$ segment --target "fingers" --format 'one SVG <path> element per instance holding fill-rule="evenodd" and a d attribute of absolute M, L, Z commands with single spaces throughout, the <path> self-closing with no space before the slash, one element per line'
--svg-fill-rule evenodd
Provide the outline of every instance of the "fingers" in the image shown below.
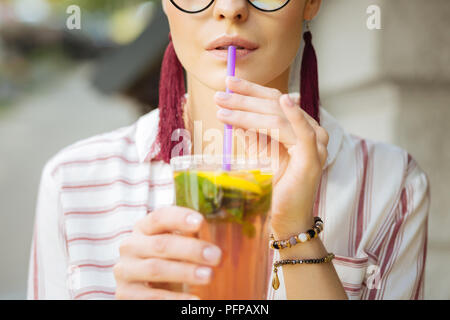
<path fill-rule="evenodd" d="M 274 99 L 260 98 L 251 96 L 247 96 L 236 93 L 231 93 L 217 92 L 214 97 L 216 104 L 220 107 L 229 109 L 234 110 L 239 110 L 251 112 L 272 115 L 283 115 L 283 114 L 279 106 L 278 99 Z"/>
<path fill-rule="evenodd" d="M 154 257 L 177 260 L 213 266 L 216 266 L 220 262 L 221 254 L 220 248 L 208 242 L 194 238 L 171 234 L 162 234 L 150 236 L 139 234 L 134 237 L 129 237 L 122 242 L 120 247 L 121 255 L 126 253 L 132 256 L 144 259 Z"/>
<path fill-rule="evenodd" d="M 113 270 L 119 291 L 115 291 L 118 298 L 127 299 L 191 299 L 191 295 L 179 293 L 173 288 L 173 284 L 191 284 L 202 285 L 210 282 L 213 272 L 212 267 L 220 264 L 221 250 L 216 245 L 196 238 L 174 233 L 180 230 L 185 233 L 198 232 L 204 220 L 202 214 L 189 209 L 176 206 L 171 206 L 155 210 L 137 222 L 132 235 L 122 241 L 119 248 L 120 254 L 120 259 L 114 267 Z"/>
<path fill-rule="evenodd" d="M 320 161 L 321 167 L 322 168 L 324 168 L 328 155 L 328 152 L 325 144 L 320 143 L 319 145 L 318 143 L 318 153 Z"/>
<path fill-rule="evenodd" d="M 327 130 L 319 125 L 316 120 L 312 117 L 304 110 L 303 109 L 299 108 L 308 121 L 308 122 L 311 126 L 316 132 L 317 143 L 318 145 L 322 143 L 327 147 L 328 143 L 329 138 Z M 295 92 L 288 94 L 294 99 L 292 99 L 298 108 L 299 107 L 300 107 L 300 93 L 296 92 Z"/>
<path fill-rule="evenodd" d="M 116 288 L 115 298 L 119 300 L 198 300 L 199 298 L 193 295 L 187 293 L 177 292 L 167 290 L 152 288 L 145 285 L 141 283 L 137 283 L 125 284 L 123 285 L 119 283 Z"/>
<path fill-rule="evenodd" d="M 198 231 L 204 220 L 203 216 L 199 213 L 193 210 L 187 208 L 176 206 L 167 206 L 169 207 L 160 208 L 151 212 L 144 218 L 138 221 L 135 225 L 135 230 L 148 235 L 176 231 L 190 233 Z"/>
<path fill-rule="evenodd" d="M 279 129 L 276 139 L 285 145 L 290 151 L 297 142 L 304 145 L 302 149 L 315 147 L 315 155 L 319 157 L 321 163 L 326 161 L 327 149 L 329 138 L 327 131 L 322 127 L 315 120 L 299 107 L 300 98 L 300 94 L 295 92 L 290 94 L 296 98 L 296 108 L 289 108 L 290 105 L 288 99 L 279 90 L 262 86 L 243 79 L 237 79 L 240 81 L 231 81 L 236 78 L 228 76 L 226 79 L 226 85 L 233 93 L 227 95 L 225 99 L 219 97 L 216 93 L 215 100 L 216 104 L 221 107 L 217 114 L 217 118 L 225 123 L 244 129 L 251 130 L 258 129 Z M 273 138 L 271 135 L 271 130 L 269 130 L 269 135 Z"/>
<path fill-rule="evenodd" d="M 285 115 L 290 121 L 293 126 L 293 121 L 300 125 L 303 123 L 302 118 L 306 119 L 309 125 L 308 129 L 311 128 L 314 130 L 317 141 L 318 144 L 322 144 L 327 145 L 329 140 L 329 136 L 326 130 L 317 123 L 317 121 L 300 108 L 300 95 L 297 93 L 292 93 L 294 105 L 293 111 L 292 109 L 287 95 L 283 95 L 280 99 L 280 104 Z M 290 117 L 294 117 L 291 119 Z"/>
<path fill-rule="evenodd" d="M 130 258 L 119 261 L 114 267 L 114 272 L 115 278 L 119 281 L 128 283 L 133 282 L 172 282 L 194 284 L 208 284 L 211 278 L 213 271 L 211 267 L 198 265 L 185 262 L 168 260 L 158 258 L 138 259 Z"/>
<path fill-rule="evenodd" d="M 289 145 L 293 143 L 293 133 L 290 129 L 289 122 L 284 111 L 280 106 L 282 94 L 276 89 L 261 86 L 242 79 L 237 83 L 230 81 L 231 77 L 227 77 L 227 84 L 234 93 L 226 94 L 227 98 L 220 98 L 220 95 L 216 92 L 215 99 L 216 104 L 221 107 L 217 114 L 218 118 L 224 122 L 244 129 L 280 129 L 279 136 L 282 143 Z M 328 135 L 325 129 L 320 126 L 315 119 L 310 116 L 302 109 L 298 108 L 304 116 L 306 120 L 316 132 L 317 143 L 328 144 Z M 294 92 L 289 95 L 293 97 L 298 107 L 300 100 L 300 93 Z"/>
<path fill-rule="evenodd" d="M 280 98 L 280 104 L 285 115 L 287 119 L 288 119 L 295 134 L 297 143 L 301 145 L 305 151 L 311 150 L 315 150 L 317 144 L 316 137 L 316 133 L 314 129 L 310 124 L 305 114 L 301 109 L 298 104 L 294 103 L 287 95 L 282 95 Z"/>
<path fill-rule="evenodd" d="M 307 112 L 300 108 L 310 125 L 315 129 L 321 128 L 317 121 L 308 114 Z M 300 107 L 300 93 L 298 92 L 291 92 L 293 93 L 289 93 L 289 95 L 296 105 L 298 107 Z"/>
<path fill-rule="evenodd" d="M 227 86 L 232 92 L 247 96 L 250 96 L 263 99 L 267 99 L 278 100 L 281 95 L 281 93 L 278 89 L 266 87 L 246 80 L 234 77 L 227 76 L 226 81 Z M 230 81 L 233 79 L 240 80 L 238 81 Z"/>
<path fill-rule="evenodd" d="M 278 104 L 278 100 L 281 95 L 280 91 L 274 88 L 271 88 L 256 84 L 243 79 L 239 79 L 235 77 L 227 76 L 226 81 L 227 86 L 233 93 L 228 94 L 224 92 L 217 92 L 214 98 L 217 105 L 224 108 L 267 114 L 282 115 L 282 113 Z M 233 79 L 239 80 L 237 82 L 231 80 Z"/>
<path fill-rule="evenodd" d="M 217 118 L 225 123 L 244 129 L 249 130 L 268 129 L 267 134 L 273 138 L 279 139 L 279 141 L 285 144 L 291 144 L 295 143 L 295 136 L 289 124 L 289 122 L 284 116 L 270 115 L 237 110 L 223 109 L 219 109 L 217 113 Z M 269 129 L 278 129 L 278 132 L 274 132 Z M 277 134 L 277 136 L 273 137 L 272 134 Z"/>

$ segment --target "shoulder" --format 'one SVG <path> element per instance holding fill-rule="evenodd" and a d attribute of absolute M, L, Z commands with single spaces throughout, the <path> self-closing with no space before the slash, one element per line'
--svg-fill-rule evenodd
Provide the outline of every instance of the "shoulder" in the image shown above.
<path fill-rule="evenodd" d="M 330 169 L 329 175 L 333 182 L 344 187 L 341 192 L 353 192 L 353 197 L 360 207 L 360 212 L 365 212 L 367 227 L 371 226 L 375 228 L 390 219 L 398 219 L 401 215 L 393 216 L 396 212 L 401 212 L 406 200 L 410 201 L 407 211 L 415 210 L 423 204 L 427 204 L 429 199 L 429 178 L 416 159 L 405 149 L 397 145 L 355 135 L 341 128 L 342 134 L 342 140 L 335 160 Z"/>
<path fill-rule="evenodd" d="M 376 182 L 385 184 L 393 183 L 397 185 L 398 190 L 418 179 L 425 179 L 428 183 L 428 178 L 425 172 L 414 157 L 405 149 L 396 145 L 358 136 L 354 134 L 344 133 L 343 148 L 352 153 L 357 157 L 361 158 L 364 168 L 381 177 Z"/>
<path fill-rule="evenodd" d="M 390 228 L 386 229 L 387 224 L 392 226 L 400 222 L 416 220 L 423 224 L 428 214 L 430 199 L 430 189 L 428 176 L 413 156 L 406 150 L 396 145 L 360 137 L 352 134 L 344 134 L 343 149 L 352 154 L 355 159 L 355 175 L 359 192 L 359 197 L 366 220 L 366 231 L 374 236 L 374 239 L 383 239 Z"/>
<path fill-rule="evenodd" d="M 137 162 L 136 147 L 136 130 L 140 117 L 135 123 L 106 132 L 97 134 L 74 142 L 62 148 L 49 158 L 45 164 L 43 171 L 43 175 L 57 181 L 64 179 L 62 176 L 65 168 L 70 168 L 72 169 L 79 168 L 79 172 L 85 175 L 89 173 L 85 169 L 90 166 L 97 166 L 102 163 L 106 163 L 109 160 L 119 160 L 130 163 Z"/>
<path fill-rule="evenodd" d="M 349 174 L 354 173 L 357 175 L 365 174 L 379 176 L 383 176 L 384 184 L 396 184 L 398 189 L 405 180 L 408 174 L 412 173 L 414 168 L 420 169 L 415 160 L 405 149 L 393 144 L 359 136 L 344 129 L 337 120 L 326 109 L 321 108 L 321 125 L 328 131 L 329 135 L 328 151 L 330 167 L 331 171 Z"/>

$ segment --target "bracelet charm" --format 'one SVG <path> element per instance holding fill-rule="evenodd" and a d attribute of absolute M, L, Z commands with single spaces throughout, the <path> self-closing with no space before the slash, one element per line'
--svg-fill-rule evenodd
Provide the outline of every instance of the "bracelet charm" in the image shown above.
<path fill-rule="evenodd" d="M 280 286 L 280 282 L 278 276 L 278 267 L 288 264 L 314 264 L 327 263 L 331 261 L 336 256 L 332 253 L 328 253 L 327 255 L 321 258 L 317 259 L 291 259 L 279 260 L 274 263 L 273 275 L 272 284 L 273 289 L 277 290 Z"/>

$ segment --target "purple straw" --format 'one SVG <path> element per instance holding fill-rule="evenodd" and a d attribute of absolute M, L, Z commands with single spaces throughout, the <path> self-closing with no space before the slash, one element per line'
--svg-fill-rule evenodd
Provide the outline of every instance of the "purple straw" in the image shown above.
<path fill-rule="evenodd" d="M 230 171 L 231 167 L 231 162 L 232 140 L 232 125 L 226 124 L 224 126 L 223 153 L 223 170 Z M 227 72 L 227 76 L 234 76 L 235 74 L 236 50 L 236 46 L 228 46 Z M 226 91 L 228 93 L 233 93 L 227 86 Z"/>

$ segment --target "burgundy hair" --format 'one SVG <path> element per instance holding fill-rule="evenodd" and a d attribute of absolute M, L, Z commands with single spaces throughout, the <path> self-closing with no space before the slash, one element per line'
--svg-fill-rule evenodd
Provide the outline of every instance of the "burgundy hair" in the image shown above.
<path fill-rule="evenodd" d="M 176 54 L 170 32 L 169 34 L 169 43 L 165 52 L 161 68 L 161 72 L 159 86 L 159 129 L 157 139 L 160 149 L 158 155 L 154 158 L 157 160 L 162 160 L 169 164 L 171 156 L 171 151 L 178 141 L 171 141 L 171 134 L 177 129 L 185 129 L 183 117 L 183 102 L 185 91 L 183 68 Z M 312 36 L 309 30 L 304 33 L 305 46 L 302 59 L 300 88 L 301 100 L 301 108 L 319 123 L 319 96 L 318 81 L 317 60 L 315 51 L 312 45 Z"/>
<path fill-rule="evenodd" d="M 182 103 L 184 97 L 185 91 L 183 68 L 176 54 L 170 32 L 169 35 L 169 43 L 165 51 L 161 69 L 159 87 L 159 101 L 158 105 L 160 121 L 159 122 L 159 129 L 157 138 L 157 142 L 160 146 L 160 150 L 158 154 L 155 158 L 157 160 L 162 160 L 169 164 L 171 156 L 171 151 L 178 142 L 170 140 L 172 133 L 177 129 L 185 129 L 184 125 Z"/>

